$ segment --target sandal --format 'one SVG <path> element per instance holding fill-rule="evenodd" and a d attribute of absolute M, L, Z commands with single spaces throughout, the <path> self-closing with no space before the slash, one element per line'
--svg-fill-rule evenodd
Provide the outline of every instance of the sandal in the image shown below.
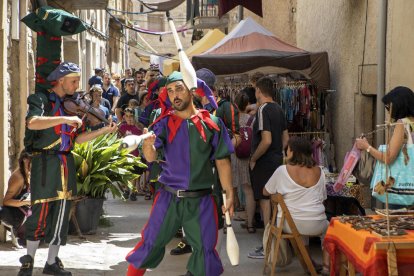
<path fill-rule="evenodd" d="M 248 226 L 247 228 L 247 232 L 251 234 L 256 233 L 256 228 L 252 226 L 250 227 Z"/>

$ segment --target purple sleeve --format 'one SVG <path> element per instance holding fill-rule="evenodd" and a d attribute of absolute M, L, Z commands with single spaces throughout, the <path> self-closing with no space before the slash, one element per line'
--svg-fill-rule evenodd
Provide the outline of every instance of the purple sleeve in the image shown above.
<path fill-rule="evenodd" d="M 166 132 L 168 117 L 163 119 L 162 119 L 152 126 L 151 130 L 152 130 L 157 137 L 156 138 L 154 145 L 156 149 L 160 149 L 163 148 L 167 140 L 166 137 Z"/>
<path fill-rule="evenodd" d="M 234 148 L 228 133 L 225 126 L 223 122 L 220 118 L 216 118 L 218 119 L 218 125 L 220 129 L 219 131 L 214 131 L 214 135 L 213 139 L 212 144 L 214 150 L 213 154 L 214 155 L 210 158 L 214 160 L 217 159 L 223 159 L 229 156 L 233 153 L 234 153 Z"/>

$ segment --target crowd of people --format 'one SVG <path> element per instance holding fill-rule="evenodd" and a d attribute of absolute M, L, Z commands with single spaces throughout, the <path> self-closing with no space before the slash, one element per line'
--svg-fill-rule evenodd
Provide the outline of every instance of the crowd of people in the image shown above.
<path fill-rule="evenodd" d="M 70 275 L 58 257 L 59 247 L 66 243 L 68 218 L 71 198 L 71 185 L 75 185 L 73 157 L 70 152 L 74 142 L 81 143 L 117 130 L 120 136 L 139 135 L 152 131 L 152 136 L 144 141 L 132 154 L 148 164 L 148 170 L 142 173 L 131 191 L 127 185 L 121 186 L 123 199 L 135 201 L 138 195 L 144 195 L 146 200 L 154 199 L 148 222 L 142 231 L 141 240 L 126 258 L 129 264 L 127 275 L 143 275 L 147 269 L 154 268 L 161 262 L 166 244 L 179 232 L 182 236 L 180 243 L 171 251 L 172 255 L 192 253 L 188 263 L 186 275 L 220 275 L 223 271 L 220 256 L 225 226 L 223 220 L 223 212 L 245 211 L 246 217 L 234 216 L 250 234 L 256 233 L 256 228 L 268 225 L 271 215 L 270 195 L 278 193 L 282 195 L 300 233 L 305 237 L 318 236 L 322 241 L 328 225 L 323 202 L 327 198 L 324 172 L 312 158 L 312 146 L 308 140 L 296 137 L 289 138 L 287 122 L 283 110 L 275 100 L 273 81 L 262 73 L 252 74 L 249 86 L 240 90 L 233 102 L 216 87 L 216 76 L 209 70 L 204 68 L 197 71 L 198 89 L 192 92 L 187 88 L 180 72 L 174 72 L 168 76 L 163 76 L 154 64 L 148 69 L 124 69 L 124 76 L 97 68 L 88 82 L 89 101 L 92 107 L 100 111 L 109 122 L 90 127 L 88 132 L 80 118 L 66 115 L 60 104 L 62 98 L 75 92 L 79 86 L 80 70 L 76 64 L 63 62 L 47 79 L 56 81 L 50 97 L 34 93 L 28 100 L 29 107 L 25 143 L 26 149 L 20 154 L 19 167 L 12 174 L 0 214 L 1 222 L 11 228 L 14 244 L 19 247 L 18 238 L 27 246 L 27 254 L 20 259 L 22 265 L 19 275 L 32 275 L 34 255 L 41 239 L 49 243 L 49 254 L 43 273 L 55 275 Z M 408 118 L 414 123 L 414 111 L 404 105 L 407 99 L 412 102 L 414 93 L 407 88 L 398 88 L 399 93 L 393 91 L 383 99 L 385 104 L 394 106 L 392 119 Z M 392 148 L 387 159 L 364 139 L 357 139 L 357 147 L 370 153 L 378 160 L 392 162 L 400 150 L 404 136 L 404 128 L 398 125 L 391 141 Z M 329 274 L 329 257 L 323 249 L 323 265 L 314 264 L 318 272 Z M 247 257 L 258 259 L 264 259 L 263 245 L 259 245 Z M 223 205 L 222 193 L 224 189 L 227 196 L 226 209 Z M 56 187 L 44 189 L 45 184 L 54 182 Z M 51 108 L 46 108 L 43 102 L 51 102 Z M 57 184 L 53 179 L 67 179 Z M 291 232 L 286 224 L 283 231 Z M 242 153 L 248 146 L 248 154 Z"/>

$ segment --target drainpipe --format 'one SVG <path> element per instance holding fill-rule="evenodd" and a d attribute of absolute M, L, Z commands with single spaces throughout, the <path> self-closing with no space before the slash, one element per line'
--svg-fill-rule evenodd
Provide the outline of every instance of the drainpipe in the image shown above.
<path fill-rule="evenodd" d="M 378 81 L 377 86 L 376 109 L 376 125 L 384 124 L 385 118 L 385 111 L 384 106 L 381 100 L 385 94 L 385 87 L 386 65 L 386 47 L 387 25 L 387 6 L 388 0 L 381 0 L 379 5 L 378 28 L 378 66 L 377 77 Z M 376 145 L 384 144 L 384 135 L 376 135 Z"/>
<path fill-rule="evenodd" d="M 385 120 L 385 109 L 383 104 L 381 100 L 385 94 L 385 87 L 386 65 L 386 47 L 387 25 L 387 0 L 381 0 L 379 5 L 378 28 L 378 66 L 377 77 L 378 81 L 377 86 L 376 109 L 376 125 L 384 124 Z M 376 135 L 376 144 L 379 145 L 384 144 L 384 135 Z M 377 200 L 375 200 L 371 206 L 375 206 L 377 208 L 384 208 L 384 204 Z"/>
<path fill-rule="evenodd" d="M 8 1 L 1 1 L 0 4 L 0 74 L 2 78 L 0 82 L 0 114 L 2 114 L 0 121 L 0 129 L 4 129 L 0 134 L 0 202 L 2 206 L 4 195 L 4 189 L 8 182 L 9 175 L 9 153 L 8 128 L 9 130 L 8 113 L 9 109 L 8 107 L 7 84 L 6 80 L 7 70 L 7 50 L 8 30 L 7 32 L 8 25 L 7 21 Z M 0 242 L 6 242 L 6 232 L 3 226 L 0 225 Z"/>

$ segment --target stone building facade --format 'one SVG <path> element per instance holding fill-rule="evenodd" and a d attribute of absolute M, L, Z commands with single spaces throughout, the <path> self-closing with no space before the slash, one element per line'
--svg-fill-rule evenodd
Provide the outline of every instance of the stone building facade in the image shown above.
<path fill-rule="evenodd" d="M 7 186 L 9 176 L 16 166 L 19 153 L 23 148 L 23 143 L 27 105 L 26 100 L 29 94 L 34 92 L 35 59 L 36 47 L 36 33 L 31 31 L 19 20 L 32 11 L 31 0 L 6 0 L 1 2 L 0 7 L 0 73 L 2 77 L 0 84 L 0 111 L 2 115 L 0 121 L 1 132 L 0 139 L 0 204 L 2 204 L 3 195 Z M 80 89 L 85 89 L 88 78 L 94 74 L 93 69 L 101 66 L 111 72 L 121 72 L 124 68 L 129 66 L 129 60 L 127 48 L 128 32 L 121 28 L 112 27 L 117 24 L 110 18 L 104 9 L 108 7 L 121 10 L 132 11 L 132 0 L 80 0 L 68 1 L 56 0 L 49 2 L 51 6 L 72 12 L 91 26 L 88 30 L 80 34 L 64 37 L 62 44 L 62 60 L 69 61 L 79 64 L 83 72 Z M 120 21 L 125 22 L 129 20 L 126 15 L 119 17 Z"/>

